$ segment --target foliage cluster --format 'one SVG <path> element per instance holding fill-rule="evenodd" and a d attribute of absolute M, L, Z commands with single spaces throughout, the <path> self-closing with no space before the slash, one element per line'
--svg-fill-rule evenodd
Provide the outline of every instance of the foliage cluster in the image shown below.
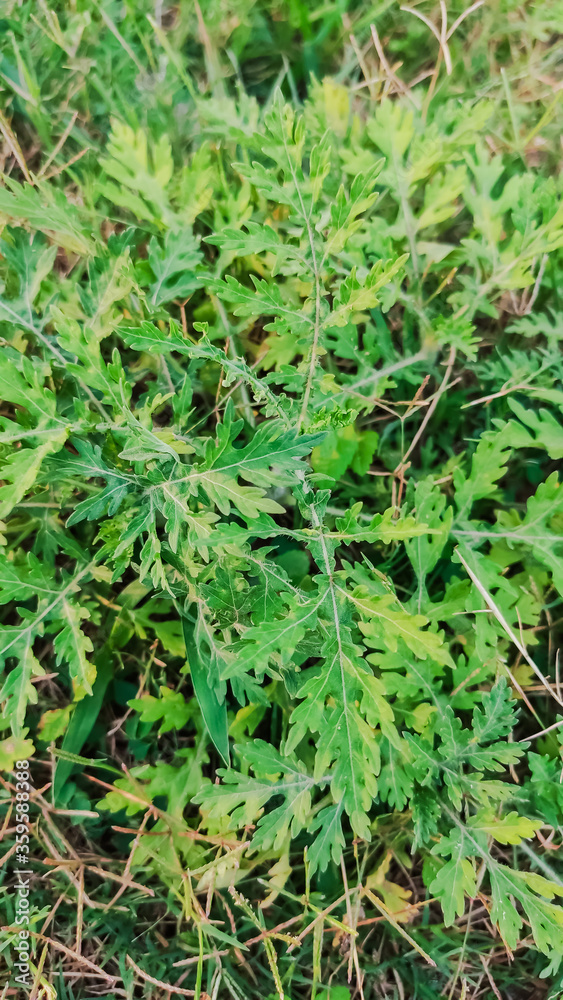
<path fill-rule="evenodd" d="M 0 191 L 0 494 L 1 806 L 10 833 L 11 771 L 15 760 L 34 756 L 37 874 L 31 907 L 37 989 L 52 998 L 185 996 L 299 1000 L 398 997 L 556 997 L 563 983 L 563 879 L 557 870 L 563 811 L 558 640 L 563 582 L 561 283 L 563 264 L 557 35 L 563 23 L 560 3 L 416 6 L 229 0 L 166 4 L 60 1 L 53 7 L 25 1 L 6 4 L 0 55 L 3 182 Z M 11 967 L 14 929 L 8 865 L 3 889 L 6 917 L 0 961 Z"/>

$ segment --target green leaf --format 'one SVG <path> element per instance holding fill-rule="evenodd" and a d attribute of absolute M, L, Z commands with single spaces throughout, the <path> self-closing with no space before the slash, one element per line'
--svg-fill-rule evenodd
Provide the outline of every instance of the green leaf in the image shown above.
<path fill-rule="evenodd" d="M 107 175 L 117 182 L 98 182 L 98 191 L 115 204 L 127 209 L 138 217 L 159 220 L 169 215 L 168 201 L 166 189 L 172 177 L 173 167 L 171 147 L 165 135 L 150 149 L 146 133 L 141 129 L 134 129 L 114 118 L 111 123 L 111 135 L 106 149 L 107 155 L 100 160 L 100 165 Z"/>
<path fill-rule="evenodd" d="M 469 516 L 473 504 L 478 500 L 495 495 L 497 488 L 497 483 L 506 473 L 506 465 L 510 457 L 511 451 L 510 438 L 500 432 L 485 432 L 481 437 L 473 458 L 470 472 L 468 476 L 460 469 L 456 469 L 454 473 L 455 497 L 459 520 Z"/>
<path fill-rule="evenodd" d="M 318 870 L 322 872 L 326 870 L 331 861 L 337 865 L 341 862 L 342 852 L 346 843 L 342 829 L 341 818 L 344 804 L 342 799 L 339 803 L 326 807 L 319 812 L 310 827 L 310 832 L 317 835 L 308 851 L 307 857 L 309 861 L 311 876 Z"/>
<path fill-rule="evenodd" d="M 0 216 L 11 223 L 24 223 L 52 238 L 56 244 L 64 248 L 69 252 L 88 257 L 95 252 L 95 245 L 91 235 L 91 229 L 80 217 L 78 209 L 70 202 L 63 192 L 44 181 L 35 182 L 33 187 L 29 184 L 21 184 L 9 177 L 4 177 L 5 187 L 0 189 Z"/>
<path fill-rule="evenodd" d="M 429 886 L 429 891 L 439 899 L 444 915 L 444 922 L 447 928 L 453 924 L 457 916 L 462 916 L 465 909 L 465 894 L 474 899 L 477 892 L 477 886 L 475 872 L 470 861 L 458 855 L 449 861 L 439 870 L 438 874 Z"/>
<path fill-rule="evenodd" d="M 391 281 L 394 276 L 400 271 L 408 258 L 408 253 L 394 260 L 385 262 L 379 261 L 374 265 L 367 275 L 364 281 L 358 280 L 355 267 L 350 274 L 340 285 L 336 299 L 336 307 L 327 320 L 326 325 L 330 327 L 342 327 L 356 314 L 375 307 L 379 302 L 377 292 Z"/>
<path fill-rule="evenodd" d="M 17 664 L 9 671 L 0 690 L 0 702 L 2 706 L 2 716 L 9 721 L 14 737 L 22 737 L 28 704 L 37 704 L 38 698 L 37 688 L 33 683 L 33 678 L 45 676 L 45 670 L 34 654 L 32 645 L 35 633 L 31 627 L 4 626 L 0 633 L 0 659 L 4 665 L 7 658 L 17 658 Z"/>
<path fill-rule="evenodd" d="M 191 708 L 182 694 L 164 686 L 160 686 L 160 697 L 157 698 L 145 693 L 141 698 L 133 699 L 128 702 L 129 707 L 140 713 L 141 722 L 153 722 L 162 720 L 159 730 L 159 735 L 174 729 L 180 729 L 184 727 L 191 714 Z"/>
<path fill-rule="evenodd" d="M 310 814 L 312 793 L 317 784 L 316 780 L 307 774 L 305 767 L 289 751 L 283 756 L 270 745 L 260 739 L 234 748 L 255 771 L 256 777 L 241 774 L 234 770 L 222 771 L 223 784 L 219 786 L 208 786 L 196 795 L 196 801 L 201 804 L 212 819 L 219 819 L 231 814 L 231 827 L 244 826 L 256 819 L 266 804 L 274 797 L 282 796 L 283 803 L 260 817 L 253 839 L 253 846 L 262 848 L 277 847 L 284 843 L 290 830 L 295 835 L 306 825 Z"/>
<path fill-rule="evenodd" d="M 392 711 L 380 694 L 377 682 L 366 670 L 358 655 L 358 648 L 350 642 L 349 630 L 342 627 L 340 621 L 335 621 L 335 632 L 325 643 L 321 651 L 324 663 L 321 670 L 313 667 L 305 672 L 305 681 L 298 691 L 300 703 L 292 712 L 290 733 L 286 752 L 293 750 L 310 731 L 319 733 L 314 774 L 319 778 L 333 764 L 331 791 L 336 802 L 342 800 L 356 834 L 366 839 L 370 837 L 366 814 L 377 791 L 377 775 L 380 769 L 379 749 L 371 726 L 378 722 L 392 731 Z M 358 696 L 363 697 L 363 707 L 370 717 L 369 725 L 356 706 Z"/>
<path fill-rule="evenodd" d="M 186 226 L 177 231 L 167 232 L 162 249 L 154 237 L 149 241 L 148 260 L 155 279 L 151 284 L 149 290 L 149 298 L 152 305 L 156 307 L 176 299 L 185 299 L 196 290 L 199 285 L 196 270 L 202 259 L 198 241 Z"/>
<path fill-rule="evenodd" d="M 550 411 L 542 408 L 527 409 L 515 399 L 508 398 L 508 406 L 519 420 L 510 420 L 507 424 L 504 431 L 507 443 L 513 448 L 544 448 L 552 459 L 557 460 L 563 458 L 563 426 L 553 415 Z"/>
<path fill-rule="evenodd" d="M 86 693 L 92 695 L 92 684 L 95 679 L 96 673 L 95 665 L 88 660 L 86 654 L 93 651 L 92 641 L 84 633 L 81 628 L 82 622 L 90 617 L 89 612 L 63 599 L 61 609 L 62 614 L 61 623 L 63 627 L 56 637 L 54 643 L 57 665 L 63 661 L 67 663 L 74 688 L 76 701 Z"/>
<path fill-rule="evenodd" d="M 65 753 L 76 757 L 81 751 L 94 727 L 103 702 L 104 696 L 114 673 L 114 667 L 110 643 L 107 643 L 101 650 L 95 661 L 96 667 L 96 676 L 91 695 L 83 698 L 77 705 L 73 712 L 67 729 L 63 739 L 61 750 Z M 55 768 L 53 783 L 53 795 L 55 803 L 61 802 L 61 795 L 74 768 L 74 762 L 67 757 L 58 761 Z"/>
<path fill-rule="evenodd" d="M 224 692 L 220 698 L 221 688 L 214 684 L 209 674 L 209 668 L 205 663 L 195 640 L 194 626 L 184 615 L 182 621 L 184 638 L 190 671 L 195 694 L 206 726 L 211 739 L 224 762 L 228 765 L 230 756 L 228 734 L 227 706 L 224 697 Z"/>
<path fill-rule="evenodd" d="M 365 638 L 366 644 L 377 649 L 387 648 L 395 652 L 399 642 L 403 643 L 415 654 L 422 659 L 429 657 L 439 663 L 452 665 L 451 657 L 441 635 L 424 629 L 429 621 L 422 615 L 411 615 L 401 609 L 394 596 L 390 594 L 375 598 L 364 597 L 360 588 L 350 598 L 365 620 L 358 623 Z"/>

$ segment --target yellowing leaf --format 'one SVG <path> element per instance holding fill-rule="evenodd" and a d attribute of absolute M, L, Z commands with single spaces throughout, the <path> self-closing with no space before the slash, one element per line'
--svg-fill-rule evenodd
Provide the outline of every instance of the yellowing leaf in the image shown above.
<path fill-rule="evenodd" d="M 366 880 L 366 886 L 380 895 L 388 909 L 399 923 L 410 923 L 419 913 L 418 908 L 411 905 L 409 901 L 413 893 L 397 883 L 390 881 L 386 878 L 392 859 L 392 853 L 388 851 L 383 860 L 378 867 Z"/>
<path fill-rule="evenodd" d="M 516 845 L 524 839 L 532 838 L 537 830 L 543 825 L 542 820 L 531 820 L 513 811 L 502 817 L 497 817 L 491 813 L 480 814 L 471 821 L 471 827 L 494 838 L 498 843 Z"/>
<path fill-rule="evenodd" d="M 18 760 L 27 760 L 33 757 L 34 751 L 34 745 L 31 740 L 13 736 L 0 740 L 0 771 L 9 772 L 13 771 L 14 763 Z"/>

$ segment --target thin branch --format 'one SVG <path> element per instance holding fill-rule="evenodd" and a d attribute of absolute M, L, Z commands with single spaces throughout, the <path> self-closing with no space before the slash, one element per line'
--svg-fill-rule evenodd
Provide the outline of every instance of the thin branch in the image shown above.
<path fill-rule="evenodd" d="M 0 131 L 17 162 L 28 183 L 33 184 L 34 182 L 31 176 L 18 141 L 8 121 L 0 109 Z"/>
<path fill-rule="evenodd" d="M 458 548 L 456 548 L 456 552 L 466 571 L 502 627 L 512 643 L 514 644 L 551 696 L 563 707 L 563 702 L 554 690 L 529 654 L 526 648 L 518 637 L 517 637 L 490 593 L 489 593 L 466 561 Z"/>
<path fill-rule="evenodd" d="M 158 987 L 168 993 L 191 997 L 196 996 L 196 991 L 182 988 L 177 986 L 173 986 L 151 976 L 140 968 L 128 954 L 125 960 L 140 978 L 149 983 Z M 200 991 L 199 996 L 200 1000 L 210 1000 L 209 994 Z"/>
<path fill-rule="evenodd" d="M 52 151 L 38 173 L 36 178 L 40 179 L 44 175 L 51 164 L 64 145 L 75 123 L 78 116 L 78 111 L 75 111 L 66 127 Z"/>
<path fill-rule="evenodd" d="M 413 15 L 420 19 L 431 31 L 437 40 L 440 46 L 448 75 L 451 75 L 452 69 L 452 65 L 451 56 L 447 42 L 447 14 L 443 0 L 441 0 L 442 24 L 442 29 L 440 32 L 431 20 L 424 14 L 420 11 L 404 5 L 400 9 Z"/>
<path fill-rule="evenodd" d="M 442 395 L 446 389 L 451 376 L 456 356 L 456 349 L 452 346 L 448 360 L 448 366 L 441 384 L 431 403 L 417 432 L 413 438 L 409 447 L 397 469 L 402 468 L 409 457 L 420 439 L 428 423 L 431 418 Z"/>
<path fill-rule="evenodd" d="M 560 728 L 563 724 L 563 718 L 557 722 L 542 730 L 524 738 L 518 742 L 528 743 L 527 742 L 541 737 L 556 729 Z"/>

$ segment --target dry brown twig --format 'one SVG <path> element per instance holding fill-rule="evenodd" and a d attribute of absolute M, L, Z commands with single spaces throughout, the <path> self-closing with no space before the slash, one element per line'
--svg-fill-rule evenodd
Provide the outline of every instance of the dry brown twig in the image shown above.
<path fill-rule="evenodd" d="M 402 80 L 399 78 L 391 67 L 387 59 L 376 28 L 374 24 L 370 24 L 370 30 L 374 45 L 382 67 L 388 79 L 393 82 L 397 91 L 406 96 L 418 111 L 420 109 L 416 100 Z"/>
<path fill-rule="evenodd" d="M 411 465 L 407 461 L 423 434 L 426 427 L 432 416 L 441 397 L 448 386 L 455 361 L 456 355 L 456 349 L 452 346 L 447 364 L 447 368 L 441 383 L 430 404 L 421 423 L 401 461 L 397 466 L 393 473 L 395 480 L 399 482 L 399 491 L 397 499 L 393 498 L 393 504 L 396 508 L 400 507 L 401 499 L 405 481 L 404 474 Z M 417 400 L 416 394 L 413 403 Z M 422 391 L 423 387 L 422 385 L 419 391 Z"/>
<path fill-rule="evenodd" d="M 168 984 L 151 976 L 140 968 L 128 954 L 125 959 L 129 965 L 142 980 L 158 987 L 168 993 L 191 997 L 197 995 L 195 990 L 185 989 L 181 987 Z M 199 995 L 200 1000 L 210 1000 L 209 994 L 201 991 Z"/>

